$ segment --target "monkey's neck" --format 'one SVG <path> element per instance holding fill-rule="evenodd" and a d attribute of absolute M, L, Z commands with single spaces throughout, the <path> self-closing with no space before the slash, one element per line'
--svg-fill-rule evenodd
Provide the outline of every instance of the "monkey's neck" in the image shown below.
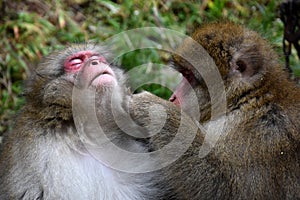
<path fill-rule="evenodd" d="M 278 88 L 286 88 L 286 85 L 291 85 L 290 81 L 282 75 L 278 74 L 276 77 L 272 76 L 268 77 L 256 84 L 250 89 L 244 92 L 238 96 L 234 95 L 233 99 L 227 100 L 230 102 L 228 106 L 228 112 L 231 112 L 235 110 L 239 110 L 243 112 L 248 112 L 255 111 L 264 107 L 268 106 L 272 104 L 276 104 L 280 105 L 284 101 L 289 98 L 291 92 L 282 90 L 278 90 Z"/>

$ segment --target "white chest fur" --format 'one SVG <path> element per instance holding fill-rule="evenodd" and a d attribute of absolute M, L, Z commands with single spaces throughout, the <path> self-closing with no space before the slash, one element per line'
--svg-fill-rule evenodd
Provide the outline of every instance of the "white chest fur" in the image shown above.
<path fill-rule="evenodd" d="M 102 200 L 125 200 L 144 199 L 143 194 L 147 194 L 149 192 L 144 185 L 148 183 L 147 177 L 134 174 L 130 174 L 116 171 L 106 166 L 88 154 L 83 155 L 73 151 L 63 143 L 57 143 L 51 148 L 51 152 L 44 153 L 42 152 L 38 155 L 37 159 L 45 160 L 38 163 L 47 163 L 46 166 L 42 166 L 43 171 L 37 172 L 41 174 L 41 182 L 44 192 L 44 199 L 62 199 L 66 200 L 71 199 L 84 200 L 89 199 Z M 46 157 L 42 155 L 51 155 Z"/>

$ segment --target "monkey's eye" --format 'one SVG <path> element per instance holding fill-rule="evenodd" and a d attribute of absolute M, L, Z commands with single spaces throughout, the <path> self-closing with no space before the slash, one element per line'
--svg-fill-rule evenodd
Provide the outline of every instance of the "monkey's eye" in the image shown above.
<path fill-rule="evenodd" d="M 84 62 L 86 62 L 89 60 L 99 60 L 99 61 L 104 63 L 107 64 L 107 62 L 105 58 L 99 54 L 88 50 L 84 51 L 80 51 L 66 58 L 65 62 L 64 63 L 64 70 L 67 72 L 71 73 L 78 72 L 84 64 Z"/>
<path fill-rule="evenodd" d="M 103 63 L 108 64 L 109 64 L 105 58 L 99 54 L 93 54 L 90 58 L 91 60 L 96 59 Z"/>
<path fill-rule="evenodd" d="M 182 74 L 185 79 L 187 79 L 188 82 L 192 82 L 194 80 L 194 76 L 192 72 L 188 70 L 183 70 L 185 71 L 181 71 Z"/>
<path fill-rule="evenodd" d="M 236 70 L 240 71 L 242 74 L 246 69 L 247 67 L 245 62 L 241 60 L 239 60 L 236 62 L 237 68 Z"/>
<path fill-rule="evenodd" d="M 71 67 L 75 67 L 76 68 L 80 67 L 83 61 L 81 58 L 75 58 L 71 60 L 70 61 L 69 63 Z"/>
<path fill-rule="evenodd" d="M 71 58 L 66 60 L 64 64 L 65 71 L 68 72 L 78 72 L 76 71 L 80 70 L 81 67 L 84 61 L 84 58 L 80 57 L 73 57 Z"/>

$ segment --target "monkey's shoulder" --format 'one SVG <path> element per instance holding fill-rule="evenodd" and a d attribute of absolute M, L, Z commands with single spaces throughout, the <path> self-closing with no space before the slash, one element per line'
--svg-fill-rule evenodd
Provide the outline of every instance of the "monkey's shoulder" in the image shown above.
<path fill-rule="evenodd" d="M 130 106 L 132 110 L 146 109 L 153 108 L 154 105 L 159 105 L 161 106 L 165 109 L 169 111 L 171 111 L 180 112 L 180 108 L 176 106 L 172 103 L 153 94 L 148 92 L 144 92 L 136 94 L 135 94 L 131 96 L 130 105 Z"/>

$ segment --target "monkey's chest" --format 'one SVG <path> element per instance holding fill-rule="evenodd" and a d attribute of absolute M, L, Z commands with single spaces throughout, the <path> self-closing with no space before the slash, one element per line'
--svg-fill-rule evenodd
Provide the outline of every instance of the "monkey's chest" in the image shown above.
<path fill-rule="evenodd" d="M 47 164 L 47 173 L 48 175 L 43 178 L 42 182 L 46 184 L 55 186 L 44 195 L 49 194 L 49 198 L 54 199 L 77 199 L 81 200 L 88 199 L 112 200 L 135 199 L 142 199 L 140 195 L 139 187 L 131 177 L 126 174 L 116 171 L 107 167 L 91 156 L 87 155 L 79 155 L 70 151 L 67 153 L 62 154 L 61 151 L 54 153 Z"/>

